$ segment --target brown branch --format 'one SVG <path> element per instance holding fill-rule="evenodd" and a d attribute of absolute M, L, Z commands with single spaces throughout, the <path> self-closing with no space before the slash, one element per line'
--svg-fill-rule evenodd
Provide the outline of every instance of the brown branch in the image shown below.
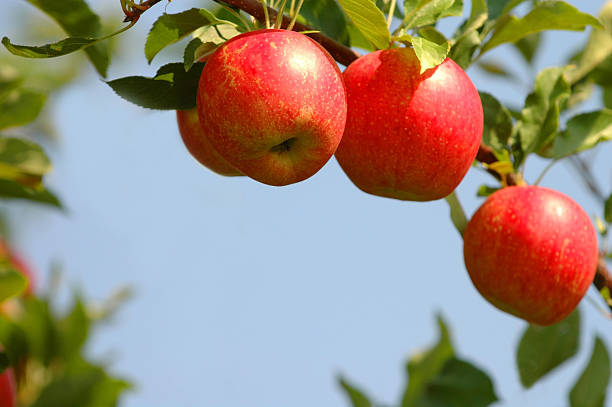
<path fill-rule="evenodd" d="M 125 17 L 123 21 L 126 22 L 134 22 L 138 20 L 141 14 L 142 14 L 150 8 L 163 0 L 146 0 L 146 1 L 136 4 L 136 7 L 127 9 L 129 10 L 124 9 Z"/>
<path fill-rule="evenodd" d="M 358 53 L 336 41 L 320 33 L 309 33 L 308 36 L 319 43 L 329 52 L 336 61 L 343 65 L 347 66 L 359 57 Z M 254 17 L 261 22 L 265 22 L 265 15 L 261 3 L 257 0 L 225 0 L 222 2 L 241 10 Z M 597 268 L 597 272 L 593 284 L 600 290 L 604 287 L 608 287 L 612 294 L 612 275 L 609 270 L 603 257 L 600 257 Z M 481 142 L 476 160 L 484 164 L 492 164 L 498 161 L 492 149 Z M 125 21 L 133 21 L 138 19 L 140 15 L 154 5 L 162 0 L 148 0 L 139 4 L 138 7 L 130 11 L 130 14 L 126 13 Z M 507 185 L 517 185 L 518 180 L 515 174 L 507 174 L 505 181 Z M 294 31 L 311 31 L 314 29 L 300 23 L 296 23 L 293 28 Z M 597 195 L 601 195 L 598 187 L 592 182 L 585 177 L 585 181 L 590 189 Z M 270 20 L 275 21 L 277 15 L 277 11 L 268 7 L 268 11 Z M 283 16 L 282 27 L 287 27 L 290 23 L 290 17 Z M 497 172 L 491 169 L 486 170 L 499 180 L 503 177 Z"/>

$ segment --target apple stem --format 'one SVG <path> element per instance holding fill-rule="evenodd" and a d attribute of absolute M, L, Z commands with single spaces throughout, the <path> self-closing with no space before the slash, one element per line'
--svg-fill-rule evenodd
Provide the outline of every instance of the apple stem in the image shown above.
<path fill-rule="evenodd" d="M 454 191 L 452 193 L 445 197 L 445 199 L 448 204 L 450 208 L 450 216 L 453 223 L 456 228 L 462 237 L 468 222 L 468 221 L 463 208 L 457 196 Z"/>
<path fill-rule="evenodd" d="M 396 0 L 391 0 L 387 22 L 387 26 L 389 30 L 390 29 L 392 22 L 393 17 L 396 5 Z"/>
<path fill-rule="evenodd" d="M 540 174 L 533 185 L 539 185 L 539 184 L 550 169 L 558 160 L 556 159 L 554 159 L 549 162 Z"/>
<path fill-rule="evenodd" d="M 265 25 L 266 29 L 270 29 L 270 19 L 267 6 L 267 1 L 265 0 L 260 0 L 264 13 L 265 19 Z"/>
<path fill-rule="evenodd" d="M 248 20 L 244 19 L 240 14 L 240 13 L 222 3 L 218 3 L 220 6 L 238 19 L 247 31 L 249 31 L 253 29 L 253 25 L 249 24 Z"/>
<path fill-rule="evenodd" d="M 295 24 L 300 11 L 304 0 L 299 0 L 295 13 L 290 23 L 287 27 L 287 30 L 292 30 Z"/>
<path fill-rule="evenodd" d="M 275 27 L 276 29 L 280 29 L 282 26 L 284 11 L 285 8 L 287 3 L 287 0 L 282 0 L 282 2 L 278 10 L 276 18 Z"/>
<path fill-rule="evenodd" d="M 292 20 L 295 14 L 295 0 L 291 0 L 289 14 L 289 15 Z"/>

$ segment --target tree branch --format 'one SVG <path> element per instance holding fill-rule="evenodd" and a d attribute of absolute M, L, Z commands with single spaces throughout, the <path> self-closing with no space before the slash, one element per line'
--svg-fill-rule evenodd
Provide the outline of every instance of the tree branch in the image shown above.
<path fill-rule="evenodd" d="M 347 66 L 352 62 L 357 59 L 360 55 L 348 47 L 320 33 L 310 33 L 305 35 L 307 35 L 317 42 L 330 53 L 333 58 L 341 64 Z M 261 22 L 265 21 L 265 16 L 263 8 L 258 0 L 224 0 L 223 3 L 239 9 L 254 17 Z M 600 290 L 604 287 L 608 287 L 612 293 L 612 276 L 604 259 L 600 257 L 597 268 L 597 272 L 593 284 Z M 125 22 L 138 20 L 140 15 L 162 0 L 148 0 L 139 4 L 126 12 Z M 491 164 L 498 161 L 491 148 L 481 143 L 476 159 L 480 162 L 486 164 Z M 587 176 L 583 178 L 592 192 L 597 195 L 602 195 L 594 182 Z M 296 23 L 293 28 L 294 31 L 311 31 L 315 29 L 300 23 Z M 517 180 L 515 174 L 509 174 L 506 178 L 506 185 L 517 185 Z M 268 10 L 270 20 L 275 20 L 277 16 L 277 11 L 269 7 Z M 287 16 L 283 16 L 282 25 L 283 29 L 290 24 L 291 19 Z M 488 169 L 486 170 L 499 180 L 502 176 L 494 170 Z"/>

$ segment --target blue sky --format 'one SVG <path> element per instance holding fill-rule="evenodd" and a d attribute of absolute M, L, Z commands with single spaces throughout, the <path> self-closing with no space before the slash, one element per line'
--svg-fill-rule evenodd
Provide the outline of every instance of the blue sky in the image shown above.
<path fill-rule="evenodd" d="M 353 186 L 333 159 L 311 179 L 285 188 L 270 187 L 245 178 L 225 178 L 209 172 L 188 155 L 179 138 L 174 113 L 143 110 L 120 99 L 88 68 L 87 73 L 57 98 L 51 109 L 61 142 L 48 148 L 55 167 L 47 181 L 69 207 L 67 215 L 32 205 L 9 205 L 19 249 L 30 258 L 40 276 L 46 278 L 52 262 L 60 262 L 67 281 L 99 300 L 121 285 L 132 284 L 137 294 L 110 324 L 98 332 L 90 349 L 92 356 L 112 358 L 114 371 L 133 379 L 138 388 L 124 399 L 123 407 L 184 407 L 201 406 L 302 407 L 347 405 L 334 379 L 340 372 L 367 390 L 376 399 L 389 403 L 396 401 L 405 379 L 402 366 L 408 355 L 436 341 L 435 313 L 440 312 L 451 326 L 458 355 L 477 364 L 493 377 L 502 406 L 550 406 L 567 404 L 564 390 L 572 385 L 589 358 L 595 333 L 601 334 L 612 351 L 610 323 L 585 301 L 581 304 L 584 332 L 581 351 L 562 371 L 551 375 L 527 392 L 521 389 L 515 365 L 515 347 L 526 324 L 491 307 L 474 289 L 463 266 L 462 241 L 450 222 L 446 202 L 408 203 L 366 195 Z M 122 36 L 126 46 L 111 67 L 109 78 L 152 73 L 165 61 L 174 58 L 181 50 L 172 49 L 148 67 L 142 49 L 147 30 L 163 9 L 161 5 L 145 14 L 136 27 Z M 477 87 L 521 107 L 532 74 L 509 45 L 490 53 L 489 60 L 503 60 L 520 79 L 515 86 L 502 86 L 475 68 L 468 71 Z M 591 214 L 601 212 L 569 166 L 562 163 L 553 168 L 541 184 L 568 193 Z M 561 63 L 587 38 L 584 33 L 556 33 L 547 35 L 537 68 Z M 457 191 L 469 214 L 482 202 L 474 196 L 478 185 L 495 183 L 485 172 L 472 169 Z M 9 0 L 0 19 L 1 33 L 20 43 L 12 17 L 32 8 L 23 1 Z M 606 191 L 612 184 L 609 158 L 612 150 L 608 145 L 590 157 Z M 527 164 L 527 179 L 533 182 L 545 164 L 531 157 Z M 582 10 L 595 13 L 603 1 L 572 2 Z M 199 2 L 174 0 L 166 11 L 178 12 Z M 118 24 L 121 18 L 118 4 L 94 9 L 112 15 Z M 448 33 L 459 21 L 451 19 L 441 27 Z"/>

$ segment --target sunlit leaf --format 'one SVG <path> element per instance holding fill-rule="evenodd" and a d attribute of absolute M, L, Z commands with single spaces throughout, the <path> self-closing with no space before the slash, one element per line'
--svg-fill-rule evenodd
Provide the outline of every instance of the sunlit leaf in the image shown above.
<path fill-rule="evenodd" d="M 221 25 L 209 26 L 199 29 L 194 32 L 194 38 L 186 47 L 184 53 L 184 63 L 186 71 L 190 70 L 194 63 L 203 56 L 215 50 L 220 45 L 226 41 L 241 33 L 232 25 L 223 24 Z"/>
<path fill-rule="evenodd" d="M 70 37 L 92 38 L 98 36 L 101 25 L 99 17 L 92 11 L 84 0 L 27 0 L 28 2 L 37 7 L 48 15 L 58 23 Z M 99 44 L 86 49 L 86 52 L 90 60 L 101 76 L 105 77 L 109 63 L 108 53 L 105 46 Z"/>
<path fill-rule="evenodd" d="M 15 55 L 28 58 L 51 58 L 66 55 L 83 49 L 93 44 L 99 39 L 71 37 L 54 43 L 41 46 L 28 46 L 12 44 L 7 37 L 3 37 L 2 44 L 6 47 L 8 51 Z"/>
<path fill-rule="evenodd" d="M 458 16 L 462 14 L 462 2 L 453 0 L 404 0 L 404 10 L 405 16 L 402 26 L 407 30 L 416 27 L 420 27 L 432 24 L 444 17 L 451 16 Z"/>
<path fill-rule="evenodd" d="M 370 0 L 337 0 L 356 27 L 370 43 L 379 49 L 385 49 L 389 47 L 390 41 L 390 35 L 384 15 L 381 10 L 377 8 L 374 2 Z"/>
<path fill-rule="evenodd" d="M 500 189 L 500 187 L 493 187 L 485 185 L 481 185 L 478 189 L 477 192 L 477 196 L 482 197 L 487 197 L 489 196 Z"/>
<path fill-rule="evenodd" d="M 199 81 L 204 64 L 197 63 L 186 73 L 184 69 L 184 63 L 170 63 L 159 69 L 155 77 L 151 78 L 136 76 L 122 78 L 106 82 L 121 97 L 139 106 L 152 109 L 169 110 L 186 110 L 196 107 L 196 93 Z"/>
<path fill-rule="evenodd" d="M 609 384 L 610 378 L 610 359 L 609 354 L 602 340 L 596 336 L 591 358 L 582 374 L 569 393 L 570 407 L 604 407 L 606 398 L 606 390 Z"/>
<path fill-rule="evenodd" d="M 600 65 L 612 52 L 612 2 L 608 1 L 599 13 L 599 18 L 603 25 L 603 29 L 597 30 L 592 30 L 586 45 L 576 65 L 576 69 L 570 72 L 571 81 L 575 82 L 582 78 Z"/>
<path fill-rule="evenodd" d="M 555 137 L 553 144 L 554 158 L 560 158 L 583 150 L 592 148 L 600 142 L 612 140 L 612 110 L 605 109 L 603 110 L 580 114 L 573 117 L 567 122 L 567 129 Z"/>
<path fill-rule="evenodd" d="M 570 30 L 581 31 L 589 25 L 600 28 L 601 24 L 596 18 L 588 14 L 581 12 L 574 7 L 562 1 L 547 0 L 547 1 L 538 2 L 530 12 L 525 16 L 521 18 L 510 16 L 507 21 L 496 28 L 488 42 L 483 47 L 481 52 L 483 53 L 503 43 L 514 42 L 530 34 L 545 30 Z"/>
<path fill-rule="evenodd" d="M 206 9 L 199 9 L 193 8 L 177 14 L 164 14 L 157 19 L 147 37 L 145 45 L 145 55 L 149 63 L 150 63 L 157 53 L 167 46 L 176 42 L 187 36 L 200 27 L 212 24 L 222 24 L 234 26 L 234 23 L 219 19 Z"/>
<path fill-rule="evenodd" d="M 520 341 L 516 355 L 517 365 L 521 382 L 524 387 L 528 388 L 534 385 L 538 380 L 576 354 L 579 346 L 580 330 L 580 315 L 577 309 L 564 320 L 556 324 L 544 327 L 531 325 L 525 330 Z"/>
<path fill-rule="evenodd" d="M 406 34 L 396 39 L 399 41 L 403 41 L 410 42 L 420 63 L 420 73 L 424 72 L 428 69 L 436 67 L 443 62 L 446 58 L 449 50 L 449 46 L 447 42 L 439 44 L 421 37 L 413 37 L 407 34 Z"/>
<path fill-rule="evenodd" d="M 520 119 L 516 127 L 524 156 L 516 161 L 515 165 L 520 165 L 527 155 L 538 150 L 550 142 L 556 134 L 559 127 L 559 115 L 570 95 L 570 87 L 564 75 L 568 68 L 547 68 L 539 73 L 534 86 L 534 92 L 527 97 Z"/>

